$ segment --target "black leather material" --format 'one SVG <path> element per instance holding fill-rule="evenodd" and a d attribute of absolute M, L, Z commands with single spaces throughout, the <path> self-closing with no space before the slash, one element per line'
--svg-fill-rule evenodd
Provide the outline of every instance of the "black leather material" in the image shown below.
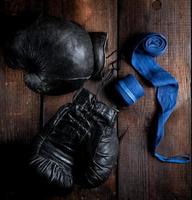
<path fill-rule="evenodd" d="M 116 133 L 113 129 L 117 114 L 116 110 L 109 107 L 96 99 L 95 95 L 84 89 L 83 89 L 75 95 L 72 103 L 66 105 L 60 108 L 53 118 L 45 126 L 42 133 L 36 137 L 33 145 L 34 147 L 33 153 L 30 164 L 38 173 L 49 181 L 65 188 L 71 188 L 74 182 L 79 183 L 86 187 L 95 187 L 104 182 L 108 177 L 117 158 L 118 150 L 118 139 Z M 82 180 L 77 182 L 76 180 Z"/>
<path fill-rule="evenodd" d="M 102 73 L 105 67 L 106 63 L 106 55 L 105 55 L 107 43 L 107 33 L 101 32 L 91 32 L 90 34 L 89 32 L 92 41 L 94 53 L 94 70 L 92 78 L 95 79 L 101 79 L 103 75 Z"/>
<path fill-rule="evenodd" d="M 98 41 L 94 39 L 94 46 L 89 35 L 80 25 L 73 22 L 65 21 L 55 17 L 46 17 L 48 18 L 39 19 L 31 26 L 23 30 L 18 31 L 15 35 L 13 39 L 8 42 L 5 49 L 5 57 L 9 66 L 13 68 L 21 68 L 26 70 L 25 81 L 28 87 L 35 91 L 43 94 L 54 95 L 64 94 L 77 89 L 81 87 L 85 81 L 97 72 L 97 68 L 100 70 L 102 63 L 103 56 L 98 54 L 104 55 L 104 51 L 102 42 Z M 100 49 L 96 57 L 102 57 L 101 59 L 95 59 L 94 52 Z M 103 35 L 103 33 L 99 33 L 92 38 L 98 38 L 100 34 Z"/>

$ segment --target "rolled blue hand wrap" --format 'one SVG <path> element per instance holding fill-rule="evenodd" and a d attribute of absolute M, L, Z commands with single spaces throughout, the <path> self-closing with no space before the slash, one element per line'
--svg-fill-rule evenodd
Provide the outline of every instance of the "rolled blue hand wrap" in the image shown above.
<path fill-rule="evenodd" d="M 137 80 L 133 75 L 130 74 L 128 75 L 122 79 L 119 80 L 115 87 L 116 87 L 116 89 L 121 96 L 125 102 L 126 104 L 131 105 L 135 103 L 138 99 L 144 95 L 144 90 L 140 83 Z"/>
<path fill-rule="evenodd" d="M 176 104 L 176 100 L 178 93 L 178 83 L 176 79 L 169 73 L 163 69 L 161 67 L 155 60 L 154 57 L 163 54 L 167 48 L 167 41 L 165 37 L 159 34 L 153 33 L 149 33 L 144 35 L 137 43 L 133 50 L 131 59 L 131 63 L 135 70 L 139 72 L 141 76 L 148 80 L 153 86 L 157 88 L 156 94 L 157 100 L 161 109 L 158 114 L 157 124 L 154 142 L 153 141 L 152 153 L 155 157 L 161 161 L 165 162 L 176 163 L 188 163 L 190 160 L 189 156 L 185 155 L 170 157 L 163 156 L 155 151 L 163 138 L 164 134 L 164 127 L 166 122 L 173 111 Z"/>

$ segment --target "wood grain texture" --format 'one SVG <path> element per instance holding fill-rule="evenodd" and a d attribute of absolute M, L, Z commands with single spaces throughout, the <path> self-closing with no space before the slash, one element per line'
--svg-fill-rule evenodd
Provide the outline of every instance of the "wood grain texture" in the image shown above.
<path fill-rule="evenodd" d="M 115 169 L 107 182 L 98 188 L 90 190 L 82 189 L 76 186 L 73 192 L 66 196 L 59 195 L 56 191 L 50 190 L 28 171 L 27 162 L 30 140 L 56 111 L 60 106 L 71 101 L 73 93 L 56 97 L 41 96 L 28 89 L 23 81 L 23 72 L 11 69 L 7 67 L 3 58 L 2 48 L 0 47 L 0 138 L 0 200 L 10 200 L 14 199 L 27 200 L 108 200 L 116 199 L 123 200 L 191 200 L 191 165 L 178 165 L 161 163 L 152 157 L 148 149 L 148 142 L 153 132 L 153 121 L 157 108 L 154 89 L 135 72 L 122 56 L 119 63 L 120 69 L 118 76 L 122 77 L 130 73 L 135 74 L 143 85 L 145 89 L 145 96 L 134 105 L 120 111 L 118 122 L 118 131 L 120 135 L 126 131 L 121 143 L 117 175 Z M 61 17 L 78 22 L 89 31 L 106 31 L 108 35 L 108 55 L 119 47 L 123 47 L 127 40 L 137 33 L 153 31 L 163 33 L 168 39 L 169 47 L 167 52 L 157 60 L 163 67 L 174 75 L 179 82 L 180 89 L 176 109 L 167 123 L 165 138 L 158 150 L 165 155 L 172 155 L 191 152 L 191 95 L 190 90 L 191 76 L 191 0 L 81 0 L 0 0 L 0 23 L 1 27 L 0 40 L 1 45 L 2 34 L 9 25 L 5 20 L 5 16 L 17 16 L 22 12 L 37 12 Z M 89 80 L 84 86 L 93 92 L 96 92 L 99 82 Z M 98 99 L 109 103 L 106 93 L 102 90 Z M 117 58 L 115 54 L 107 60 L 108 64 Z"/>
<path fill-rule="evenodd" d="M 102 31 L 103 32 L 107 32 L 109 41 L 108 52 L 114 51 L 117 47 L 117 19 L 116 0 L 105 0 L 101 1 L 85 0 L 75 0 L 69 1 L 65 0 L 61 1 L 58 0 L 54 1 L 45 1 L 45 8 L 46 12 L 50 15 L 63 17 L 65 19 L 72 20 L 82 25 L 87 31 L 96 32 Z M 107 199 L 116 199 L 116 182 L 115 169 L 107 182 L 101 186 L 95 189 L 90 190 L 80 189 L 79 187 L 75 187 L 74 191 L 65 198 L 53 197 L 50 199 L 66 199 L 73 200 L 79 199 L 86 200 L 90 199 L 94 200 Z M 68 94 L 57 97 L 53 97 L 43 96 L 43 123 L 45 123 L 56 111 L 61 105 L 71 102 L 74 93 Z M 99 82 L 92 81 L 88 81 L 85 85 L 86 88 L 95 93 L 97 89 Z M 99 98 L 106 101 L 105 95 L 102 92 L 99 97 Z"/>
<path fill-rule="evenodd" d="M 1 45 L 0 56 L 0 127 L 0 157 L 1 161 L 0 168 L 0 199 L 4 200 L 7 199 L 31 199 L 27 197 L 31 192 L 32 187 L 34 183 L 29 174 L 28 168 L 26 168 L 27 164 L 29 149 L 29 142 L 33 136 L 37 133 L 39 128 L 40 102 L 40 96 L 26 87 L 23 80 L 24 73 L 21 71 L 14 70 L 7 67 L 3 57 L 3 49 Z M 10 31 L 13 26 L 20 26 L 20 20 L 17 25 L 13 23 L 18 15 L 29 8 L 33 9 L 34 11 L 42 5 L 40 1 L 26 1 L 22 0 L 12 1 L 0 1 L 0 23 L 1 29 L 0 38 L 4 41 L 7 39 L 3 36 L 9 35 Z"/>
<path fill-rule="evenodd" d="M 119 46 L 122 47 L 126 40 L 136 34 L 143 32 L 157 32 L 162 33 L 168 38 L 169 46 L 168 51 L 162 56 L 156 59 L 162 66 L 176 77 L 179 82 L 180 87 L 178 100 L 176 109 L 168 121 L 166 128 L 166 135 L 162 143 L 159 148 L 160 152 L 165 155 L 173 155 L 181 153 L 191 153 L 191 121 L 190 117 L 191 113 L 190 74 L 191 36 L 190 27 L 191 23 L 190 4 L 189 0 L 180 1 L 178 0 L 173 1 L 167 0 L 156 1 L 148 0 L 121 0 L 119 3 Z M 168 164 L 159 162 L 149 154 L 147 142 L 149 138 L 154 130 L 151 129 L 155 112 L 156 112 L 155 93 L 154 89 L 139 77 L 126 61 L 122 60 L 119 76 L 124 76 L 130 73 L 136 74 L 145 88 L 145 97 L 138 101 L 136 104 L 121 112 L 119 118 L 119 132 L 123 132 L 128 127 L 127 132 L 123 139 L 120 151 L 118 177 L 118 195 L 119 199 L 124 200 L 144 199 L 149 200 L 178 200 L 191 199 L 191 164 L 184 165 Z"/>
<path fill-rule="evenodd" d="M 23 79 L 24 73 L 21 71 L 8 68 L 4 60 L 3 55 L 3 48 L 1 48 L 0 67 L 0 88 L 1 86 L 0 95 L 0 108 L 1 118 L 0 131 L 1 129 L 0 138 L 2 142 L 2 140 L 9 141 L 13 141 L 17 138 L 21 138 L 26 139 L 32 137 L 36 132 L 39 126 L 39 120 L 40 96 L 28 89 L 24 83 Z M 1 23 L 9 17 L 13 19 L 2 24 L 3 28 L 2 32 L 7 30 L 9 26 L 13 25 L 11 23 L 5 27 L 5 23 L 8 23 L 23 12 L 29 8 L 34 8 L 34 12 L 36 10 L 36 6 L 41 6 L 40 0 L 38 3 L 34 1 L 32 3 L 29 1 L 20 0 L 18 1 L 3 1 L 0 10 L 0 21 Z"/>

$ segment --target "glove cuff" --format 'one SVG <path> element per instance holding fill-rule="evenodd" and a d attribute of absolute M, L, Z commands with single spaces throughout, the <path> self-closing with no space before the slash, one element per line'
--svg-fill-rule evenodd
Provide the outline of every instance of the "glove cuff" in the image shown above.
<path fill-rule="evenodd" d="M 76 104 L 80 110 L 83 110 L 89 113 L 94 113 L 99 116 L 103 118 L 106 121 L 109 126 L 113 126 L 116 120 L 117 115 L 118 111 L 116 109 L 109 106 L 97 100 L 96 95 L 83 88 L 74 95 L 73 100 L 73 104 Z"/>
<path fill-rule="evenodd" d="M 91 32 L 89 33 L 92 43 L 93 47 L 94 59 L 94 71 L 92 75 L 92 79 L 101 79 L 102 77 L 102 73 L 106 64 L 106 57 L 105 53 L 108 39 L 107 37 L 107 33 L 103 32 Z"/>

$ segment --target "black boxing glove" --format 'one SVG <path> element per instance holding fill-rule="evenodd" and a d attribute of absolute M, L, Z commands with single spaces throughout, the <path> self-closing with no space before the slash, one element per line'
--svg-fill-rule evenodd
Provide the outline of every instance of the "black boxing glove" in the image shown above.
<path fill-rule="evenodd" d="M 73 184 L 74 180 L 80 179 L 83 186 L 90 187 L 94 187 L 105 181 L 109 175 L 117 158 L 118 148 L 118 141 L 117 136 L 113 129 L 117 113 L 115 110 L 98 101 L 94 95 L 83 88 L 74 98 L 73 103 L 61 107 L 54 117 L 48 122 L 44 128 L 42 133 L 38 135 L 33 145 L 34 149 L 30 164 L 40 175 L 47 179 L 47 181 L 52 182 L 64 188 L 70 188 Z M 85 159 L 81 159 L 81 154 Z M 81 168 L 81 173 L 77 172 Z M 82 163 L 85 167 L 82 167 Z"/>
<path fill-rule="evenodd" d="M 83 105 L 84 109 L 84 112 L 89 113 L 87 117 L 89 122 L 91 122 L 90 135 L 89 139 L 85 140 L 81 143 L 80 149 L 76 159 L 75 158 L 76 164 L 75 163 L 76 173 L 76 183 L 86 188 L 91 188 L 96 187 L 100 185 L 105 182 L 110 175 L 113 167 L 117 160 L 119 145 L 119 143 L 116 131 L 114 128 L 115 118 L 116 120 L 117 111 L 109 107 L 103 103 L 96 100 L 94 95 L 92 97 L 88 91 L 84 91 L 82 95 L 76 98 L 75 102 L 79 105 Z M 89 112 L 89 104 L 95 105 Z M 89 101 L 86 100 L 89 99 Z"/>
<path fill-rule="evenodd" d="M 43 94 L 54 95 L 64 94 L 77 89 L 81 87 L 85 81 L 92 77 L 100 77 L 105 64 L 105 49 L 107 37 L 107 33 L 91 33 L 91 37 L 80 25 L 69 21 L 65 21 L 55 17 L 48 17 L 43 19 L 39 19 L 29 27 L 22 30 L 18 31 L 12 39 L 8 41 L 5 50 L 5 58 L 9 66 L 13 68 L 21 68 L 26 70 L 25 81 L 28 87 L 35 91 Z"/>
<path fill-rule="evenodd" d="M 64 188 L 69 189 L 73 186 L 73 182 L 72 170 L 74 162 L 74 145 L 73 136 L 74 136 L 73 132 L 74 130 L 69 119 L 68 121 L 64 116 L 68 114 L 71 106 L 71 104 L 67 104 L 59 109 L 55 115 L 48 121 L 43 129 L 42 133 L 38 135 L 34 138 L 33 144 L 32 155 L 30 161 L 30 166 L 47 181 Z M 63 123 L 66 124 L 62 127 L 61 127 Z"/>

